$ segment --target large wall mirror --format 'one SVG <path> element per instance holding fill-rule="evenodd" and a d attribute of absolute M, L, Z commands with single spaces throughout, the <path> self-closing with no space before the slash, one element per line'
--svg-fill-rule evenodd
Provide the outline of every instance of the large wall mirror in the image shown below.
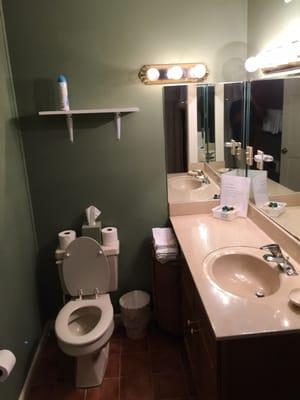
<path fill-rule="evenodd" d="M 202 185 L 202 193 L 196 181 L 186 174 L 194 163 L 209 163 L 218 174 L 227 173 L 253 177 L 264 173 L 267 183 L 267 190 L 270 201 L 286 203 L 286 211 L 277 217 L 270 217 L 293 235 L 300 240 L 300 177 L 299 173 L 300 159 L 300 77 L 290 77 L 282 76 L 275 78 L 259 71 L 249 74 L 248 81 L 238 82 L 208 83 L 197 86 L 163 87 L 166 141 L 166 152 L 168 179 L 168 187 L 172 177 L 174 197 L 169 198 L 169 202 L 198 201 L 212 199 L 219 190 L 211 185 Z M 248 3 L 248 56 L 256 55 L 280 37 L 286 39 L 284 35 L 292 25 L 299 27 L 300 11 L 300 0 L 294 0 L 290 2 L 261 2 L 256 0 Z M 253 147 L 253 155 L 260 151 L 270 157 L 260 171 L 255 161 L 251 167 L 246 165 L 246 156 L 247 146 Z M 289 29 L 289 34 L 297 31 Z M 299 40 L 300 33 L 294 40 Z"/>
<path fill-rule="evenodd" d="M 265 79 L 250 82 L 250 112 L 248 118 L 248 144 L 252 146 L 255 154 L 259 150 L 266 154 L 271 156 L 271 161 L 264 163 L 262 171 L 257 171 L 254 164 L 248 172 L 249 177 L 261 173 L 267 174 L 267 190 L 270 201 L 286 203 L 284 212 L 277 216 L 270 217 L 300 240 L 300 132 L 300 78 L 283 78 L 281 79 Z M 261 209 L 269 214 L 267 209 Z"/>

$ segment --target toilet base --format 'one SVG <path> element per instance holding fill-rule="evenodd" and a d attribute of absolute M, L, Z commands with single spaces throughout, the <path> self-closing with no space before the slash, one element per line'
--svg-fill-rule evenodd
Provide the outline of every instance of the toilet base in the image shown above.
<path fill-rule="evenodd" d="M 98 386 L 102 383 L 106 369 L 108 361 L 109 353 L 109 342 L 97 352 L 84 356 L 78 357 L 76 360 L 76 374 L 75 383 L 76 387 L 81 388 L 85 388 Z"/>

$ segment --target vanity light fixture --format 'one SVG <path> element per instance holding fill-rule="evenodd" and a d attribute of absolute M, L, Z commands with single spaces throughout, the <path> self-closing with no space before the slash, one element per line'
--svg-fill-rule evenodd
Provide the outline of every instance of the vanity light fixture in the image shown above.
<path fill-rule="evenodd" d="M 203 63 L 186 63 L 182 64 L 164 64 L 144 65 L 140 70 L 138 75 L 140 79 L 144 84 L 149 85 L 158 84 L 162 85 L 171 84 L 175 84 L 198 83 L 202 81 L 207 78 L 208 74 L 207 66 Z"/>
<path fill-rule="evenodd" d="M 275 73 L 288 74 L 294 74 L 299 73 L 300 61 L 300 39 L 294 39 L 280 44 L 275 47 L 270 48 L 265 50 L 254 56 L 248 58 L 245 63 L 245 69 L 249 72 L 255 72 L 260 68 L 264 74 L 271 74 Z"/>

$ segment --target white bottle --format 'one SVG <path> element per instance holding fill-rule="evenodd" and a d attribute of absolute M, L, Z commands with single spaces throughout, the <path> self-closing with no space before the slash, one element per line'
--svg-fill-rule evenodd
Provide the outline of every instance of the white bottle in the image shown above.
<path fill-rule="evenodd" d="M 61 110 L 67 111 L 70 109 L 69 105 L 68 92 L 67 81 L 64 75 L 59 75 L 57 79 L 58 84 L 59 88 L 60 106 Z"/>

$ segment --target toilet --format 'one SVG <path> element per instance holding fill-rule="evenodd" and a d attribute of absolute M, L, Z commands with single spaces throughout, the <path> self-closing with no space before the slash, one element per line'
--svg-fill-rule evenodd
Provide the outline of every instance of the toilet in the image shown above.
<path fill-rule="evenodd" d="M 80 237 L 71 242 L 58 262 L 59 274 L 64 295 L 71 295 L 71 300 L 66 302 L 58 314 L 55 323 L 55 331 L 59 346 L 63 352 L 76 358 L 76 373 L 75 386 L 85 388 L 101 385 L 107 365 L 109 352 L 109 342 L 114 329 L 113 309 L 109 293 L 117 289 L 118 283 L 118 262 L 119 246 L 117 242 L 115 247 L 103 247 L 95 240 L 89 237 Z"/>

